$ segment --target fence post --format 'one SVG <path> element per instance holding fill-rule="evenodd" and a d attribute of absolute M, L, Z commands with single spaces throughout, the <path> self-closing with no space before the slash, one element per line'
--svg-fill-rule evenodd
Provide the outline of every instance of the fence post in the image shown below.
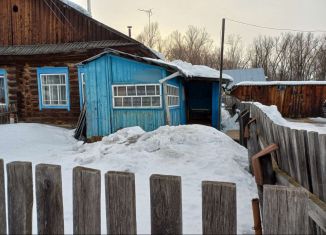
<path fill-rule="evenodd" d="M 4 172 L 4 164 L 2 159 L 0 159 L 0 234 L 6 234 L 6 208 L 5 191 Z"/>
<path fill-rule="evenodd" d="M 237 234 L 237 220 L 236 197 L 236 185 L 233 183 L 202 181 L 202 218 L 203 234 Z"/>
<path fill-rule="evenodd" d="M 300 189 L 295 188 L 291 188 L 280 186 L 264 185 L 263 222 L 264 234 L 309 234 L 309 227 L 308 204 L 308 197 L 307 193 Z"/>
<path fill-rule="evenodd" d="M 135 176 L 133 173 L 115 172 L 107 172 L 105 176 L 106 203 L 107 226 L 108 234 L 137 234 L 136 223 L 136 212 L 135 189 Z"/>
<path fill-rule="evenodd" d="M 150 190 L 151 212 L 151 234 L 182 234 L 182 200 L 181 181 L 181 177 L 177 176 L 152 175 L 150 178 Z"/>
<path fill-rule="evenodd" d="M 32 234 L 32 218 L 33 196 L 33 186 L 32 167 L 32 163 L 28 162 L 12 162 L 7 164 L 8 206 L 8 216 L 9 234 Z"/>
<path fill-rule="evenodd" d="M 36 191 L 37 211 L 38 233 L 41 234 L 64 234 L 63 204 L 62 195 L 62 187 L 61 170 L 61 166 L 53 165 L 40 164 L 36 166 L 36 170 L 35 174 L 36 178 Z"/>
<path fill-rule="evenodd" d="M 73 230 L 74 234 L 101 234 L 101 215 L 100 210 L 101 188 L 101 178 L 100 171 L 98 170 L 80 167 L 75 167 L 73 170 Z"/>

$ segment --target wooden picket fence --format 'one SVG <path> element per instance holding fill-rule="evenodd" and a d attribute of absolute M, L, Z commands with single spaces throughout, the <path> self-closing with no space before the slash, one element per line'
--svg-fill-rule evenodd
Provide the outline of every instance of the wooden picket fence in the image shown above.
<path fill-rule="evenodd" d="M 279 125 L 272 120 L 255 105 L 251 105 L 250 110 L 251 116 L 255 121 L 257 132 L 260 137 L 266 144 L 264 145 L 277 144 L 279 148 L 276 152 L 275 159 L 280 169 L 284 171 L 309 191 L 318 196 L 322 200 L 326 203 L 326 135 L 310 131 L 292 129 L 288 127 Z"/>
<path fill-rule="evenodd" d="M 7 177 L 7 187 L 8 205 L 6 206 L 4 175 L 4 163 L 0 159 L 0 234 L 7 234 L 6 222 L 8 222 L 8 234 L 32 234 L 33 181 L 32 162 L 11 162 L 6 165 Z M 264 224 L 264 234 L 308 234 L 310 230 L 308 221 L 307 202 L 307 194 L 301 190 L 269 185 L 265 188 L 264 198 L 265 204 L 263 210 Z M 108 234 L 137 234 L 135 177 L 133 173 L 108 171 L 105 175 L 106 223 Z M 182 234 L 183 230 L 182 211 L 182 196 L 181 177 L 177 176 L 157 175 L 151 175 L 150 182 L 151 230 L 151 234 Z M 37 212 L 37 225 L 39 234 L 64 234 L 64 220 L 62 186 L 61 166 L 55 165 L 40 164 L 35 166 L 35 184 Z M 73 234 L 101 234 L 101 174 L 99 170 L 80 167 L 74 167 L 73 172 Z M 236 185 L 232 183 L 202 181 L 202 234 L 237 234 L 237 226 Z M 285 219 L 283 224 L 278 223 Z M 8 216 L 6 216 L 6 207 Z"/>

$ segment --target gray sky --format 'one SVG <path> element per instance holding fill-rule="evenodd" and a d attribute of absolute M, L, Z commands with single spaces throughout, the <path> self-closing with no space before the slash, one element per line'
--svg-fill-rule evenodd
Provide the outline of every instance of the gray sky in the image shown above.
<path fill-rule="evenodd" d="M 158 21 L 162 36 L 164 37 L 175 30 L 183 32 L 187 29 L 188 25 L 192 25 L 200 27 L 205 27 L 215 41 L 219 41 L 221 26 L 221 19 L 225 17 L 254 24 L 279 28 L 290 28 L 304 30 L 326 30 L 326 0 L 202 0 L 200 1 L 190 0 L 105 0 L 92 0 L 92 12 L 94 18 L 126 34 L 127 34 L 127 25 L 133 25 L 133 37 L 139 34 L 148 22 L 148 18 L 146 14 L 137 10 L 153 8 L 153 12 L 152 21 Z M 282 32 L 254 28 L 226 21 L 226 34 L 239 34 L 246 43 L 250 42 L 252 38 L 260 34 L 273 35 L 279 34 Z M 72 0 L 86 8 L 87 0 Z"/>

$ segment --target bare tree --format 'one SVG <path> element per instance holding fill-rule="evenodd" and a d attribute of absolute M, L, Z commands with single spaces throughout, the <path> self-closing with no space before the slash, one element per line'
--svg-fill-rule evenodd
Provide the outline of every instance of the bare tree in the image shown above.
<path fill-rule="evenodd" d="M 163 49 L 163 44 L 161 35 L 159 30 L 159 26 L 157 22 L 154 22 L 149 25 L 151 26 L 145 26 L 142 32 L 138 35 L 136 39 L 144 44 L 149 47 L 157 50 L 162 51 L 159 49 Z"/>

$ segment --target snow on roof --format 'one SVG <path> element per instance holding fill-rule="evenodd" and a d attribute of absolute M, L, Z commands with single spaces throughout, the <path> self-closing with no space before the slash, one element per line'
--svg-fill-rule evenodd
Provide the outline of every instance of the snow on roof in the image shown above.
<path fill-rule="evenodd" d="M 170 62 L 157 59 L 145 58 L 144 59 L 146 60 L 157 63 L 163 65 L 172 67 L 176 69 L 182 73 L 185 77 L 190 78 L 207 78 L 218 79 L 220 78 L 220 74 L 219 70 L 214 69 L 204 65 L 193 65 L 190 63 L 184 61 L 178 60 L 177 60 Z M 228 75 L 223 73 L 222 77 L 224 80 L 233 81 L 232 77 Z"/>
<path fill-rule="evenodd" d="M 155 50 L 156 49 L 153 49 L 149 47 L 146 47 L 151 51 L 161 60 L 166 61 L 166 59 L 163 53 L 160 52 Z"/>
<path fill-rule="evenodd" d="M 248 81 L 250 82 L 241 82 L 235 85 L 236 86 L 262 86 L 279 85 L 326 85 L 326 81 L 267 81 L 263 82 L 255 81 L 257 82 L 252 82 Z"/>
<path fill-rule="evenodd" d="M 278 110 L 277 106 L 273 105 L 269 106 L 264 105 L 258 102 L 253 102 L 252 104 L 256 106 L 263 112 L 276 124 L 282 126 L 288 127 L 292 129 L 302 130 L 313 131 L 317 132 L 321 134 L 326 134 L 326 123 L 324 124 L 318 124 L 298 122 L 293 122 L 286 120 Z"/>
<path fill-rule="evenodd" d="M 91 17 L 90 13 L 84 8 L 76 3 L 70 0 L 59 0 L 62 2 L 78 11 L 82 13 L 83 14 L 87 15 L 87 16 Z"/>

